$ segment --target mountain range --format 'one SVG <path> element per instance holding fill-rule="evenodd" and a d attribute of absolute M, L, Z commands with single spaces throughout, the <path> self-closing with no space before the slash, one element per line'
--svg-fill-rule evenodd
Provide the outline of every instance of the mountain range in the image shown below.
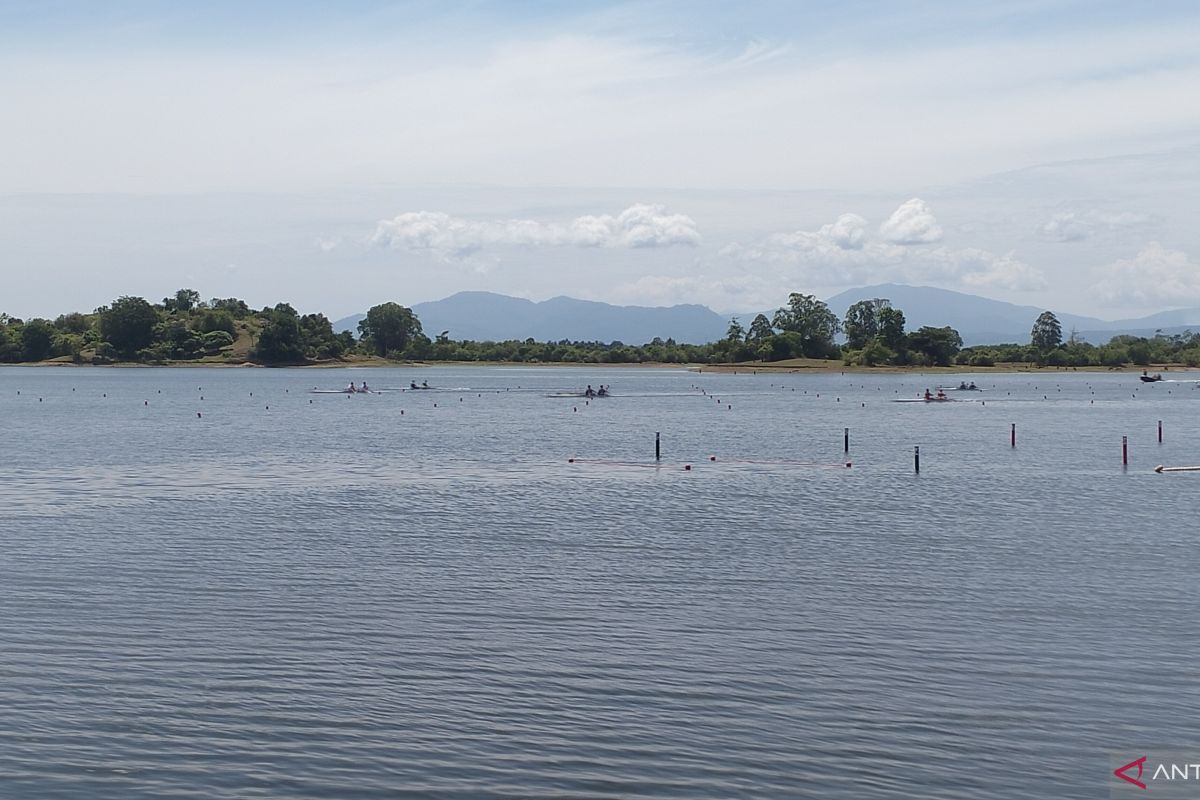
<path fill-rule="evenodd" d="M 487 340 L 534 339 L 540 341 L 619 341 L 631 344 L 643 344 L 657 337 L 684 343 L 704 343 L 723 338 L 729 320 L 703 305 L 678 305 L 667 307 L 620 306 L 559 296 L 540 302 L 487 292 L 467 291 L 457 293 L 442 300 L 415 304 L 412 309 L 420 321 L 425 334 L 432 338 L 446 330 L 452 339 Z M 357 324 L 365 315 L 358 314 L 335 321 L 334 330 L 350 330 L 357 333 Z"/>
<path fill-rule="evenodd" d="M 533 338 L 537 340 L 616 341 L 639 345 L 657 338 L 700 344 L 724 337 L 730 319 L 704 306 L 691 304 L 666 307 L 621 306 L 560 296 L 540 302 L 486 292 L 460 292 L 444 299 L 412 306 L 426 334 L 433 337 L 446 330 L 452 339 L 497 340 Z M 1045 308 L 1019 305 L 944 289 L 896 284 L 883 284 L 847 290 L 825 300 L 833 311 L 842 316 L 850 305 L 863 299 L 885 298 L 904 313 L 909 331 L 925 325 L 950 326 L 959 331 L 966 345 L 1008 342 L 1028 342 L 1033 322 Z M 1119 334 L 1151 336 L 1158 332 L 1172 334 L 1200 328 L 1200 308 L 1164 311 L 1141 318 L 1109 320 L 1055 311 L 1066 338 L 1073 330 L 1078 338 L 1100 344 Z M 334 330 L 349 330 L 357 334 L 357 324 L 365 315 L 357 314 L 335 321 Z M 737 315 L 746 327 L 757 312 Z M 774 309 L 763 312 L 770 318 Z"/>

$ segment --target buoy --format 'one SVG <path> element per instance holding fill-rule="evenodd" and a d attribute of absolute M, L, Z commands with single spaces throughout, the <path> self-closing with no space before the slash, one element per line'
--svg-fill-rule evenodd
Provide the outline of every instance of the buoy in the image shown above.
<path fill-rule="evenodd" d="M 197 412 L 197 417 L 200 418 L 201 418 L 201 412 Z"/>
<path fill-rule="evenodd" d="M 714 462 L 717 460 L 715 455 L 711 455 L 709 458 L 710 461 Z"/>
<path fill-rule="evenodd" d="M 575 463 L 575 459 L 573 458 L 569 458 L 568 461 L 568 463 Z"/>
<path fill-rule="evenodd" d="M 685 464 L 684 466 L 684 470 L 687 471 L 691 471 L 692 468 L 690 464 Z"/>

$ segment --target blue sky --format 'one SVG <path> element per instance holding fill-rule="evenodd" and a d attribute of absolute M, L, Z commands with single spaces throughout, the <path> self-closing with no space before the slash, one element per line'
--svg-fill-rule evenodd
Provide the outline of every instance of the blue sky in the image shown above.
<path fill-rule="evenodd" d="M 33 277 L 5 295 L 3 311 L 24 316 L 94 307 L 123 292 L 158 297 L 187 284 L 207 295 L 242 295 L 255 304 L 287 300 L 304 309 L 348 314 L 385 297 L 412 304 L 471 287 L 541 298 L 562 294 L 626 303 L 704 302 L 724 312 L 775 306 L 792 290 L 830 295 L 848 286 L 889 281 L 939 285 L 1019 302 L 1108 317 L 1200 303 L 1200 237 L 1193 223 L 1200 201 L 1200 4 L 1174 2 L 846 3 L 497 3 L 271 2 L 0 3 L 0 89 L 7 123 L 0 127 L 0 250 Z"/>

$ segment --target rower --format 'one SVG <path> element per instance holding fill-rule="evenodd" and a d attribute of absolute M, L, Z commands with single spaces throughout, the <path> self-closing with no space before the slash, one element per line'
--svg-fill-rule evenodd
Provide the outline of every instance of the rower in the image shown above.
<path fill-rule="evenodd" d="M 351 381 L 346 391 L 350 393 L 354 393 L 357 391 L 353 381 Z"/>
<path fill-rule="evenodd" d="M 598 397 L 604 397 L 608 395 L 608 390 L 605 385 L 601 385 L 597 394 Z"/>
<path fill-rule="evenodd" d="M 364 380 L 361 387 L 359 391 L 364 393 L 368 393 L 369 391 L 367 384 Z"/>
<path fill-rule="evenodd" d="M 595 397 L 596 393 L 592 388 L 590 384 L 588 384 L 584 394 L 585 397 L 590 398 Z"/>
<path fill-rule="evenodd" d="M 943 400 L 947 397 L 945 393 L 940 389 L 939 389 L 936 396 L 936 399 Z"/>
<path fill-rule="evenodd" d="M 924 399 L 929 400 L 933 399 L 933 397 L 928 387 L 925 391 L 924 395 Z"/>
<path fill-rule="evenodd" d="M 419 387 L 418 387 L 415 381 L 411 381 L 413 382 L 410 382 L 410 388 L 415 390 L 421 388 Z"/>
<path fill-rule="evenodd" d="M 427 380 L 423 380 L 422 384 L 422 388 L 426 389 L 430 388 L 428 384 Z"/>

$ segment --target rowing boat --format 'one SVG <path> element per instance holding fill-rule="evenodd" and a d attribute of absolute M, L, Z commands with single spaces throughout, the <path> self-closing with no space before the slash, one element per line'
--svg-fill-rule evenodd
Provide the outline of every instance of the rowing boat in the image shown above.
<path fill-rule="evenodd" d="M 381 390 L 365 390 L 357 389 L 353 391 L 346 389 L 333 390 L 325 389 L 314 389 L 309 391 L 309 393 L 316 394 L 381 394 L 385 392 Z"/>

